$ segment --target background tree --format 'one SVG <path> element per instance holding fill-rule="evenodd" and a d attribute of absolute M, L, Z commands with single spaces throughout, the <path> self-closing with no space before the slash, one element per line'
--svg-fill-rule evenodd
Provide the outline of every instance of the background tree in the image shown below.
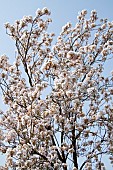
<path fill-rule="evenodd" d="M 104 66 L 107 60 L 112 58 L 113 48 L 113 23 L 105 19 L 98 20 L 97 13 L 95 10 L 91 11 L 89 19 L 86 19 L 87 10 L 82 10 L 77 17 L 78 21 L 73 27 L 71 23 L 68 23 L 64 26 L 54 46 L 53 39 L 55 33 L 47 33 L 48 24 L 51 22 L 51 18 L 46 18 L 46 15 L 50 15 L 49 11 L 46 7 L 41 10 L 39 8 L 36 12 L 36 17 L 28 16 L 23 17 L 21 20 L 17 20 L 12 26 L 8 23 L 5 24 L 7 34 L 14 40 L 16 46 L 15 61 L 11 65 L 7 56 L 5 55 L 1 56 L 0 61 L 0 85 L 3 96 L 4 103 L 8 106 L 6 111 L 0 111 L 1 115 L 0 122 L 0 151 L 6 155 L 6 165 L 0 169 L 6 170 L 10 168 L 17 170 L 36 169 L 55 170 L 59 169 L 66 170 L 70 169 L 77 170 L 82 170 L 105 169 L 103 161 L 103 155 L 108 154 L 110 155 L 111 164 L 113 160 L 112 154 L 113 152 L 113 132 L 112 128 L 113 124 L 113 104 L 112 100 L 113 90 L 113 72 L 111 72 L 111 76 L 107 77 L 103 75 Z"/>

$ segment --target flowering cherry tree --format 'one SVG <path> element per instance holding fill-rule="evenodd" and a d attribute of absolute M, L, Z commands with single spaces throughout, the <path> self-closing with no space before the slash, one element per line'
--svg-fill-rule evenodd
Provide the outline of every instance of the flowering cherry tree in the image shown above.
<path fill-rule="evenodd" d="M 73 27 L 71 23 L 68 23 L 64 26 L 54 45 L 53 41 L 54 33 L 47 33 L 48 26 L 51 21 L 51 19 L 47 16 L 51 14 L 47 8 L 43 8 L 42 10 L 38 9 L 34 18 L 31 16 L 26 16 L 19 20 L 15 21 L 14 26 L 7 23 L 5 24 L 6 32 L 13 40 L 16 46 L 16 51 L 14 61 L 11 65 L 7 56 L 3 54 L 0 58 L 0 86 L 3 97 L 4 104 L 8 106 L 6 111 L 0 110 L 0 152 L 6 155 L 6 161 L 5 165 L 0 167 L 0 170 L 43 170 L 104 170 L 105 167 L 103 159 L 103 155 L 109 155 L 112 164 L 113 162 L 113 103 L 112 99 L 113 91 L 113 71 L 107 78 L 103 73 L 105 64 L 108 59 L 112 59 L 113 51 L 113 22 L 110 22 L 106 19 L 99 20 L 95 10 L 91 11 L 89 19 L 86 18 L 87 10 L 82 10 L 77 17 L 78 21 Z"/>

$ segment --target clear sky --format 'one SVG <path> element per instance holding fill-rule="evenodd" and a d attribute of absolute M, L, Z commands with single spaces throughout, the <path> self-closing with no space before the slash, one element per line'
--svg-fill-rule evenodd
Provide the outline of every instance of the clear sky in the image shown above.
<path fill-rule="evenodd" d="M 76 21 L 76 18 L 79 11 L 83 9 L 87 9 L 90 14 L 90 10 L 96 9 L 100 18 L 108 18 L 111 22 L 113 19 L 113 0 L 1 0 L 0 3 L 0 55 L 5 54 L 10 57 L 10 60 L 14 55 L 14 49 L 15 49 L 13 41 L 7 36 L 5 32 L 4 23 L 9 22 L 13 24 L 14 21 L 21 18 L 26 15 L 30 15 L 35 16 L 35 11 L 39 8 L 47 7 L 51 10 L 53 22 L 50 26 L 50 30 L 58 35 L 60 33 L 62 26 L 66 24 L 69 21 L 73 23 L 73 25 Z M 106 165 L 108 164 L 107 169 L 108 170 L 112 170 L 112 168 L 110 167 L 107 159 L 105 159 Z M 0 156 L 0 165 L 2 165 L 4 161 L 2 156 Z M 108 72 L 108 68 L 113 68 L 112 64 L 110 64 L 110 67 L 106 67 Z"/>

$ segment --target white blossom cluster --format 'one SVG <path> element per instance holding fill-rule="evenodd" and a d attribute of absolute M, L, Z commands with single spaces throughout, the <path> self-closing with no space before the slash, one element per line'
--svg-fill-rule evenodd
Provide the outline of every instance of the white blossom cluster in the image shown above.
<path fill-rule="evenodd" d="M 6 111 L 0 111 L 0 152 L 6 155 L 6 161 L 5 165 L 0 167 L 0 170 L 9 170 L 9 168 L 17 170 L 48 170 L 69 170 L 69 167 L 74 170 L 105 170 L 105 166 L 101 157 L 106 154 L 110 155 L 111 162 L 113 165 L 113 79 L 113 70 L 110 76 L 106 77 L 103 74 L 104 66 L 108 59 L 112 59 L 113 51 L 113 22 L 110 22 L 106 19 L 98 20 L 97 13 L 95 10 L 91 11 L 90 18 L 86 19 L 87 10 L 82 10 L 77 17 L 78 21 L 73 27 L 71 23 L 68 23 L 63 27 L 61 32 L 57 39 L 57 42 L 53 45 L 52 41 L 55 34 L 46 32 L 49 24 L 52 20 L 46 17 L 51 14 L 48 8 L 36 10 L 36 17 L 29 16 L 25 16 L 20 20 L 16 21 L 13 26 L 6 22 L 5 26 L 8 34 L 15 42 L 16 46 L 16 58 L 14 63 L 9 63 L 9 58 L 5 55 L 0 56 L 0 86 L 4 103 L 8 106 Z M 78 163 L 79 158 L 83 158 L 83 163 Z"/>

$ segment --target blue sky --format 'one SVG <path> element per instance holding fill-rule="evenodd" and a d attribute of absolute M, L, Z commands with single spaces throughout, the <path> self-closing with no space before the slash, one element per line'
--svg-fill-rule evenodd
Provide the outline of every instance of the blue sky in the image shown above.
<path fill-rule="evenodd" d="M 30 15 L 35 16 L 35 11 L 39 8 L 47 7 L 51 10 L 53 22 L 50 26 L 50 31 L 55 32 L 57 36 L 60 32 L 62 27 L 65 23 L 69 21 L 73 23 L 73 25 L 76 21 L 76 18 L 79 10 L 80 11 L 83 9 L 87 9 L 90 14 L 90 10 L 96 9 L 100 18 L 108 18 L 111 22 L 113 19 L 113 0 L 4 0 L 0 2 L 0 55 L 5 54 L 10 57 L 10 60 L 14 55 L 14 49 L 15 49 L 13 41 L 7 36 L 5 32 L 4 23 L 9 22 L 13 24 L 14 20 L 20 19 L 25 15 Z M 2 165 L 3 159 L 4 158 L 0 156 L 0 165 Z M 108 165 L 108 169 L 106 170 L 111 170 L 110 166 Z M 108 164 L 108 160 L 106 159 L 105 161 L 107 165 Z M 110 68 L 112 67 L 113 70 L 113 67 L 111 63 Z"/>

